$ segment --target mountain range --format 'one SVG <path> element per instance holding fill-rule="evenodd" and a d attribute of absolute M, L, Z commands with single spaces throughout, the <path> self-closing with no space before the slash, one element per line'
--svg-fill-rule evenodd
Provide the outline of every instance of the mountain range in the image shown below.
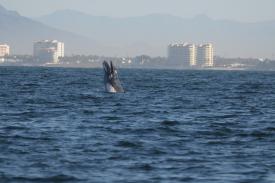
<path fill-rule="evenodd" d="M 51 14 L 36 18 L 29 18 L 21 16 L 15 12 L 9 11 L 0 6 L 0 42 L 6 42 L 12 45 L 16 53 L 22 53 L 31 51 L 33 41 L 44 39 L 56 39 L 65 42 L 66 54 L 97 54 L 109 56 L 133 56 L 142 54 L 146 54 L 154 56 L 166 56 L 168 43 L 183 42 L 188 42 L 198 44 L 210 42 L 214 44 L 216 55 L 228 57 L 257 57 L 266 58 L 274 57 L 275 51 L 275 21 L 267 21 L 250 23 L 227 20 L 220 20 L 212 19 L 204 15 L 200 15 L 192 18 L 184 18 L 166 14 L 154 14 L 137 17 L 118 18 L 102 16 L 96 16 L 72 10 L 63 10 L 57 11 Z"/>
<path fill-rule="evenodd" d="M 91 39 L 84 36 L 80 36 L 74 33 L 53 28 L 44 24 L 26 17 L 20 15 L 14 11 L 10 11 L 1 6 L 0 7 L 0 43 L 6 43 L 10 45 L 12 54 L 32 54 L 33 47 L 33 43 L 40 40 L 47 39 L 57 39 L 65 42 L 65 46 L 66 52 L 70 54 L 74 53 L 85 54 L 91 53 L 91 50 L 95 50 L 98 46 L 97 42 Z"/>
<path fill-rule="evenodd" d="M 151 55 L 165 55 L 168 43 L 181 42 L 188 42 L 197 44 L 210 42 L 215 45 L 216 54 L 231 57 L 271 57 L 275 52 L 275 21 L 270 21 L 250 23 L 240 22 L 228 20 L 218 20 L 212 19 L 204 15 L 199 15 L 193 18 L 185 18 L 164 14 L 155 14 L 139 17 L 115 18 L 100 16 L 95 16 L 72 10 L 62 10 L 38 18 L 37 20 L 51 26 L 64 30 L 69 30 L 78 34 L 92 38 L 96 38 L 104 44 L 113 45 L 132 54 L 143 53 Z"/>

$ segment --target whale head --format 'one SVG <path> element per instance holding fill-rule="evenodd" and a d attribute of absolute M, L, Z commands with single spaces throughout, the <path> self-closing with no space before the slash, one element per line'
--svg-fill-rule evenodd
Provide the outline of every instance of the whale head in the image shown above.
<path fill-rule="evenodd" d="M 104 83 L 106 92 L 114 93 L 123 92 L 124 92 L 124 90 L 122 86 L 118 77 L 117 69 L 116 69 L 111 60 L 110 64 L 106 61 L 103 62 L 104 76 Z"/>

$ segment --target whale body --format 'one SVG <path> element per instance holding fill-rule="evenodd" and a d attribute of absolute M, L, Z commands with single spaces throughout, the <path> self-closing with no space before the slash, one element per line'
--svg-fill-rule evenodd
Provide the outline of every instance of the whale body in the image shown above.
<path fill-rule="evenodd" d="M 105 91 L 111 93 L 120 93 L 124 92 L 124 90 L 118 77 L 118 73 L 117 70 L 114 66 L 111 60 L 110 64 L 106 61 L 103 62 L 104 75 L 104 79 Z"/>

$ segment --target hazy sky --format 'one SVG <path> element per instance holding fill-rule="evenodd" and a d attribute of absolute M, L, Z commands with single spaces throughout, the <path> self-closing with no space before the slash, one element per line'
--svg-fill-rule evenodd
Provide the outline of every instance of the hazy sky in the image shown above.
<path fill-rule="evenodd" d="M 35 17 L 50 13 L 62 9 L 73 9 L 95 15 L 101 15 L 117 17 L 136 16 L 157 13 L 166 13 L 176 15 L 183 17 L 192 17 L 199 14 L 205 14 L 213 18 L 220 19 L 230 19 L 242 21 L 250 21 L 250 22 L 275 19 L 275 0 L 0 0 L 0 4 L 4 5 L 6 8 L 18 11 L 20 14 L 31 17 Z"/>

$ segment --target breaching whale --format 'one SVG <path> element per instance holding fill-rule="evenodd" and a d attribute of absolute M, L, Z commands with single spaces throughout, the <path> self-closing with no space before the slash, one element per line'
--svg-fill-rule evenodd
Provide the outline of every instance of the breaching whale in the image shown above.
<path fill-rule="evenodd" d="M 111 60 L 110 64 L 106 61 L 103 62 L 104 74 L 104 83 L 106 92 L 113 93 L 125 92 L 122 86 L 118 77 L 117 69 L 116 69 Z"/>

